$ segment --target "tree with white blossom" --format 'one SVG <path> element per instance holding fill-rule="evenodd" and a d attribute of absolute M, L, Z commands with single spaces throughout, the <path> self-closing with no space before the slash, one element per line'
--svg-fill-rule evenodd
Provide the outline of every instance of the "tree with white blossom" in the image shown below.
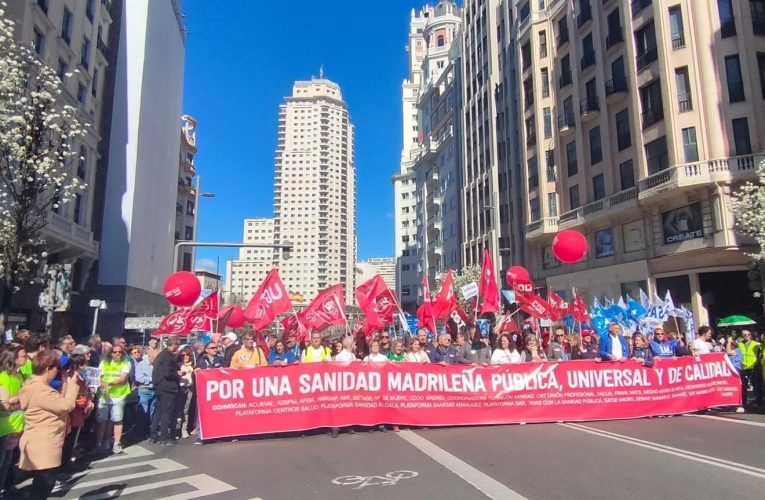
<path fill-rule="evenodd" d="M 471 300 L 466 300 L 462 297 L 461 288 L 466 285 L 479 282 L 481 275 L 481 265 L 476 264 L 473 264 L 462 267 L 459 271 L 453 271 L 453 287 L 456 299 L 468 315 L 472 316 L 474 313 L 472 306 Z M 436 277 L 436 285 L 432 292 L 439 291 L 446 276 L 446 272 Z"/>
<path fill-rule="evenodd" d="M 761 162 L 756 168 L 757 182 L 748 182 L 736 189 L 732 196 L 731 204 L 736 218 L 736 230 L 741 233 L 754 239 L 758 246 L 757 251 L 749 256 L 760 262 L 765 262 L 765 162 Z"/>
<path fill-rule="evenodd" d="M 35 52 L 15 41 L 13 37 L 14 23 L 7 18 L 3 3 L 0 7 L 0 295 L 2 299 L 1 313 L 8 314 L 12 297 L 22 286 L 36 282 L 40 277 L 42 264 L 46 256 L 46 245 L 41 232 L 49 222 L 52 210 L 56 210 L 74 197 L 75 193 L 86 187 L 75 174 L 72 166 L 78 157 L 75 145 L 86 132 L 86 124 L 80 117 L 78 109 L 65 103 L 63 84 L 53 69 L 47 66 Z"/>

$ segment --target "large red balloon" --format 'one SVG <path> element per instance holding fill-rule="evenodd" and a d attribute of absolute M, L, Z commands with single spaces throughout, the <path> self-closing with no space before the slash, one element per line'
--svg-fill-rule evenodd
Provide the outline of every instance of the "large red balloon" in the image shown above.
<path fill-rule="evenodd" d="M 164 285 L 164 293 L 167 300 L 172 304 L 179 307 L 185 307 L 193 305 L 199 297 L 201 292 L 201 284 L 197 277 L 194 273 L 187 271 L 180 271 L 169 276 Z"/>
<path fill-rule="evenodd" d="M 559 232 L 555 237 L 552 244 L 553 252 L 557 259 L 564 263 L 570 264 L 578 262 L 583 259 L 586 254 L 588 249 L 588 245 L 586 237 L 576 230 L 569 229 Z"/>
<path fill-rule="evenodd" d="M 237 304 L 233 308 L 227 324 L 228 327 L 235 329 L 242 327 L 246 323 L 246 319 L 244 315 L 244 311 L 242 307 Z"/>
<path fill-rule="evenodd" d="M 530 281 L 530 276 L 528 271 L 525 267 L 521 266 L 511 266 L 508 270 L 506 274 L 507 281 L 510 286 L 514 286 L 518 281 Z"/>

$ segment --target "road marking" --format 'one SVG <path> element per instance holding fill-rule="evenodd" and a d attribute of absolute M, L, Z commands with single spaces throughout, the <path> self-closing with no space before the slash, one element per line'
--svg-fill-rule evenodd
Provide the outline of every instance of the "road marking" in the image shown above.
<path fill-rule="evenodd" d="M 723 421 L 737 424 L 754 426 L 759 427 L 765 427 L 765 423 L 755 422 L 735 418 L 715 416 L 711 415 L 701 415 L 689 414 L 688 416 L 697 418 L 701 418 L 712 419 L 719 421 Z"/>
<path fill-rule="evenodd" d="M 765 469 L 755 467 L 710 456 L 700 454 L 689 451 L 631 437 L 578 424 L 566 423 L 556 425 L 558 425 L 583 432 L 610 439 L 626 443 L 675 456 L 681 457 L 689 460 L 730 470 L 760 478 L 765 479 Z"/>
<path fill-rule="evenodd" d="M 189 500 L 205 496 L 214 495 L 237 489 L 235 487 L 204 474 L 197 475 L 124 488 L 117 486 L 110 490 L 102 490 L 97 494 L 87 494 L 76 498 L 84 500 L 103 500 L 115 498 L 115 495 L 122 496 L 136 494 L 145 494 L 152 490 L 169 486 L 187 484 L 192 486 L 197 489 L 191 492 L 187 492 L 169 496 L 163 496 L 161 500 Z"/>
<path fill-rule="evenodd" d="M 403 430 L 396 434 L 462 479 L 466 481 L 493 500 L 526 500 L 523 496 L 463 461 L 414 432 L 410 430 Z"/>
<path fill-rule="evenodd" d="M 94 464 L 99 464 L 136 458 L 149 456 L 154 454 L 153 452 L 147 449 L 140 446 L 129 446 L 123 450 L 123 453 L 121 454 L 112 455 L 106 458 L 95 461 Z"/>
<path fill-rule="evenodd" d="M 75 475 L 54 491 L 71 490 L 103 485 L 118 483 L 123 483 L 129 480 L 184 470 L 188 467 L 172 460 L 165 458 L 158 459 L 135 463 L 118 465 L 94 469 Z M 105 472 L 118 471 L 123 471 L 126 469 L 146 466 L 152 466 L 153 470 L 129 474 L 123 474 L 118 476 L 81 482 L 75 482 L 81 479 L 92 474 L 100 474 Z"/>
<path fill-rule="evenodd" d="M 357 485 L 355 489 L 361 489 L 367 486 L 383 486 L 396 485 L 402 479 L 414 478 L 418 476 L 418 472 L 412 471 L 401 470 L 385 473 L 385 475 L 361 476 L 342 476 L 334 478 L 331 482 L 336 485 L 349 486 Z"/>

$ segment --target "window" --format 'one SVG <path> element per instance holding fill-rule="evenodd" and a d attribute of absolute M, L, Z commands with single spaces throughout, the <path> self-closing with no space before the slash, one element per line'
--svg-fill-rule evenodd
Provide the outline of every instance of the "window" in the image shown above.
<path fill-rule="evenodd" d="M 184 235 L 186 240 L 193 240 L 194 237 L 193 232 L 193 227 L 189 226 L 185 226 L 185 235 Z"/>
<path fill-rule="evenodd" d="M 572 95 L 564 99 L 563 106 L 563 124 L 570 126 L 574 126 L 574 121 L 573 100 Z"/>
<path fill-rule="evenodd" d="M 526 128 L 526 143 L 528 147 L 534 146 L 536 143 L 536 136 L 535 121 L 533 117 L 526 120 L 525 124 Z"/>
<path fill-rule="evenodd" d="M 529 2 L 526 2 L 522 5 L 521 5 L 518 11 L 518 18 L 520 19 L 520 23 L 524 21 L 529 17 L 530 13 L 530 6 Z"/>
<path fill-rule="evenodd" d="M 558 21 L 558 31 L 557 44 L 559 47 L 568 42 L 569 40 L 569 35 L 566 15 Z"/>
<path fill-rule="evenodd" d="M 571 72 L 570 59 L 568 53 L 561 60 L 561 75 L 559 79 L 559 83 L 560 89 L 572 83 L 572 77 Z"/>
<path fill-rule="evenodd" d="M 620 179 L 621 189 L 624 190 L 632 188 L 635 186 L 635 180 L 633 164 L 632 160 L 627 160 L 629 161 L 624 162 L 619 165 Z"/>
<path fill-rule="evenodd" d="M 524 70 L 531 66 L 531 47 L 530 43 L 524 44 L 521 49 L 522 65 Z"/>
<path fill-rule="evenodd" d="M 603 174 L 599 174 L 594 176 L 592 180 L 593 184 L 593 193 L 594 201 L 600 200 L 605 197 L 605 187 L 604 178 Z"/>
<path fill-rule="evenodd" d="M 86 69 L 90 68 L 89 67 L 90 41 L 86 38 L 83 38 L 81 50 L 81 65 Z"/>
<path fill-rule="evenodd" d="M 572 141 L 566 145 L 567 163 L 567 170 L 568 176 L 572 176 L 577 174 L 578 170 L 576 151 L 576 142 Z"/>
<path fill-rule="evenodd" d="M 534 102 L 533 83 L 532 78 L 527 78 L 523 84 L 524 94 L 525 108 L 527 109 L 532 106 Z"/>
<path fill-rule="evenodd" d="M 532 222 L 539 220 L 541 216 L 539 198 L 535 197 L 535 198 L 530 199 L 530 218 Z"/>
<path fill-rule="evenodd" d="M 764 99 L 765 97 L 765 53 L 759 52 L 758 51 L 757 56 L 758 70 L 760 82 L 761 90 L 761 94 Z"/>
<path fill-rule="evenodd" d="M 631 139 L 629 117 L 629 112 L 628 107 L 615 114 L 618 150 L 621 151 L 631 146 Z"/>
<path fill-rule="evenodd" d="M 579 186 L 575 185 L 569 188 L 569 193 L 570 209 L 573 210 L 580 206 Z"/>
<path fill-rule="evenodd" d="M 45 12 L 47 13 L 48 9 L 49 0 L 37 0 L 36 2 L 39 7 Z"/>
<path fill-rule="evenodd" d="M 658 54 L 656 42 L 654 22 L 650 22 L 646 26 L 635 32 L 636 54 L 636 62 L 637 70 L 641 71 L 658 58 Z"/>
<path fill-rule="evenodd" d="M 549 97 L 550 93 L 549 84 L 549 72 L 547 67 L 541 69 L 541 76 L 542 98 Z"/>
<path fill-rule="evenodd" d="M 401 289 L 401 295 L 404 296 L 410 296 L 411 294 L 411 290 L 410 286 L 402 286 Z"/>
<path fill-rule="evenodd" d="M 194 201 L 188 200 L 187 201 L 186 211 L 187 215 L 194 215 L 195 213 L 195 205 Z"/>
<path fill-rule="evenodd" d="M 94 0 L 87 0 L 86 3 L 86 15 L 89 21 L 92 23 L 94 19 Z"/>
<path fill-rule="evenodd" d="M 537 160 L 535 155 L 528 160 L 528 185 L 529 189 L 533 189 L 537 187 L 539 183 L 538 172 L 538 165 Z"/>
<path fill-rule="evenodd" d="M 720 26 L 721 37 L 725 38 L 736 35 L 736 29 L 732 5 L 733 0 L 718 0 L 717 2 L 721 28 Z"/>
<path fill-rule="evenodd" d="M 599 125 L 589 130 L 590 161 L 590 165 L 594 165 L 602 161 L 602 154 L 601 137 Z"/>
<path fill-rule="evenodd" d="M 554 160 L 554 150 L 545 150 L 546 178 L 547 182 L 555 182 L 557 179 Z"/>
<path fill-rule="evenodd" d="M 739 56 L 737 55 L 725 57 L 726 74 L 729 100 L 730 103 L 739 102 L 745 100 L 744 84 L 742 78 Z"/>
<path fill-rule="evenodd" d="M 735 153 L 737 156 L 744 155 L 748 155 L 752 153 L 747 117 L 732 120 L 732 124 L 735 147 Z"/>
<path fill-rule="evenodd" d="M 597 96 L 597 85 L 596 78 L 593 78 L 586 82 L 585 89 L 586 98 L 580 103 L 580 113 L 583 115 L 599 110 L 599 104 Z"/>
<path fill-rule="evenodd" d="M 582 41 L 582 51 L 583 55 L 580 62 L 580 66 L 582 71 L 590 66 L 593 66 L 595 63 L 595 54 L 593 46 L 593 40 L 591 32 Z"/>
<path fill-rule="evenodd" d="M 645 145 L 645 153 L 648 170 L 648 174 L 651 175 L 664 170 L 669 167 L 666 136 L 663 136 Z"/>
<path fill-rule="evenodd" d="M 402 264 L 402 271 L 409 271 L 410 269 L 410 264 Z"/>
<path fill-rule="evenodd" d="M 437 37 L 437 41 L 436 43 L 437 47 L 443 47 L 445 44 L 445 39 L 444 35 L 438 35 Z"/>
<path fill-rule="evenodd" d="M 81 146 L 79 152 L 78 164 L 77 171 L 77 175 L 79 178 L 84 180 L 86 177 L 87 158 L 88 156 L 87 150 L 85 146 Z"/>
<path fill-rule="evenodd" d="M 82 206 L 83 200 L 82 195 L 76 194 L 74 199 L 73 218 L 73 222 L 78 225 L 82 223 L 81 216 L 82 218 Z"/>
<path fill-rule="evenodd" d="M 697 144 L 696 133 L 695 127 L 691 127 L 682 129 L 682 134 L 684 153 L 685 163 L 691 163 L 699 160 Z"/>
<path fill-rule="evenodd" d="M 548 139 L 552 137 L 552 125 L 551 108 L 546 106 L 543 110 L 543 116 L 544 138 Z"/>
<path fill-rule="evenodd" d="M 554 193 L 548 193 L 548 211 L 550 217 L 558 217 L 558 210 L 557 193 L 553 192 Z"/>
<path fill-rule="evenodd" d="M 62 59 L 59 59 L 58 62 L 57 71 L 57 75 L 62 82 L 64 81 L 66 73 L 67 66 L 66 62 Z"/>
<path fill-rule="evenodd" d="M 191 271 L 192 269 L 192 254 L 187 252 L 184 252 L 183 256 L 183 260 L 182 267 L 184 271 Z M 241 284 L 245 280 L 240 280 Z"/>
<path fill-rule="evenodd" d="M 765 35 L 765 0 L 750 0 L 750 11 L 752 19 L 753 33 L 756 35 Z"/>
<path fill-rule="evenodd" d="M 85 105 L 86 103 L 87 92 L 86 88 L 82 83 L 78 83 L 77 95 L 77 99 L 80 104 Z"/>
<path fill-rule="evenodd" d="M 98 69 L 94 69 L 93 74 L 91 90 L 92 95 L 95 97 L 97 96 L 97 88 L 99 76 L 99 72 Z"/>
<path fill-rule="evenodd" d="M 687 67 L 682 67 L 675 70 L 676 83 L 677 87 L 678 101 L 679 112 L 684 112 L 691 111 L 693 108 L 690 84 L 689 80 L 688 69 Z"/>
<path fill-rule="evenodd" d="M 61 37 L 67 44 L 71 43 L 72 18 L 72 14 L 70 10 L 66 7 L 64 7 L 62 22 Z"/>
<path fill-rule="evenodd" d="M 669 14 L 671 37 L 672 45 L 673 49 L 677 49 L 685 47 L 682 13 L 680 5 L 678 5 L 669 9 Z"/>
<path fill-rule="evenodd" d="M 641 106 L 643 111 L 642 115 L 643 127 L 644 129 L 664 119 L 663 110 L 663 105 L 662 101 L 660 80 L 657 79 L 640 89 Z"/>
<path fill-rule="evenodd" d="M 44 36 L 41 31 L 34 27 L 34 35 L 33 44 L 35 52 L 39 55 L 43 55 L 43 48 Z"/>
<path fill-rule="evenodd" d="M 623 41 L 622 29 L 620 21 L 619 8 L 617 7 L 608 15 L 607 19 L 608 33 L 606 37 L 606 47 L 609 49 L 618 43 Z"/>
<path fill-rule="evenodd" d="M 539 58 L 543 58 L 547 57 L 547 50 L 546 31 L 539 31 L 538 37 L 539 41 Z"/>

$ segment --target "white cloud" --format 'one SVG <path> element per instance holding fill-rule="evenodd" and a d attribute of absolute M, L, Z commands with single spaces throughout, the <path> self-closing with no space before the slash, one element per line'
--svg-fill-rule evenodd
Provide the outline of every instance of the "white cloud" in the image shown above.
<path fill-rule="evenodd" d="M 216 272 L 217 265 L 217 261 L 215 259 L 203 258 L 196 260 L 195 269 L 200 270 L 204 270 L 212 273 Z"/>

